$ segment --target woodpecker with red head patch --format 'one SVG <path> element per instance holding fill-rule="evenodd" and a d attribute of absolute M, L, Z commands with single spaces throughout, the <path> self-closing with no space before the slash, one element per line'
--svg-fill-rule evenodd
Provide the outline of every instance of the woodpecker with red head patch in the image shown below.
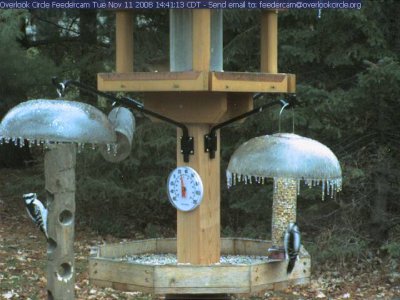
<path fill-rule="evenodd" d="M 48 212 L 47 210 L 42 203 L 37 197 L 36 193 L 27 193 L 29 194 L 24 194 L 23 197 L 27 212 L 29 216 L 38 228 L 43 232 L 46 237 L 47 238 L 48 238 L 47 229 L 47 216 Z"/>

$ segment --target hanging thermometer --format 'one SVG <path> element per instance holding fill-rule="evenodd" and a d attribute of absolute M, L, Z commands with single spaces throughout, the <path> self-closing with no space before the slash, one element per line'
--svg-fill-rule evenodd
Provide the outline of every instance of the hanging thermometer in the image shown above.
<path fill-rule="evenodd" d="M 193 168 L 185 166 L 181 166 L 183 167 L 178 167 L 171 172 L 168 178 L 167 185 L 167 191 L 169 200 L 173 206 L 177 209 L 181 211 L 189 211 L 193 210 L 199 206 L 202 200 L 203 196 L 203 185 L 201 179 L 199 175 Z"/>

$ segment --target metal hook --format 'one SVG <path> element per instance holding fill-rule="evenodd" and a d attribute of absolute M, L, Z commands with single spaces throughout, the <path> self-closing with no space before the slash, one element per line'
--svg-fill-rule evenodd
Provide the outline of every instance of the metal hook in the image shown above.
<path fill-rule="evenodd" d="M 282 100 L 279 101 L 283 104 L 281 109 L 279 113 L 279 132 L 281 132 L 281 116 L 283 111 L 289 104 L 289 103 L 282 99 Z"/>

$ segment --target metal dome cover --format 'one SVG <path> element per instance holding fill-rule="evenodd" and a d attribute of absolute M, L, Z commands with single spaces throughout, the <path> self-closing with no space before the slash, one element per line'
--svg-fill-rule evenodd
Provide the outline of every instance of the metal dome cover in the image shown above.
<path fill-rule="evenodd" d="M 63 100 L 50 100 L 40 99 L 38 100 L 32 100 L 21 103 L 10 110 L 3 119 L 1 125 L 2 125 L 1 138 L 17 140 L 18 139 L 26 139 L 30 141 L 39 141 L 44 143 L 53 142 L 89 143 L 96 144 L 111 144 L 116 142 L 116 136 L 113 126 L 104 114 L 96 108 L 90 105 L 79 102 Z"/>
<path fill-rule="evenodd" d="M 300 181 L 305 180 L 307 184 L 312 185 L 319 183 L 321 181 L 340 190 L 342 177 L 341 167 L 338 160 L 332 151 L 326 146 L 315 140 L 297 135 L 292 133 L 279 133 L 271 135 L 267 135 L 253 138 L 243 144 L 235 151 L 230 160 L 227 171 L 228 186 L 235 184 L 236 180 L 250 181 L 253 176 L 258 183 L 265 178 L 281 178 Z"/>

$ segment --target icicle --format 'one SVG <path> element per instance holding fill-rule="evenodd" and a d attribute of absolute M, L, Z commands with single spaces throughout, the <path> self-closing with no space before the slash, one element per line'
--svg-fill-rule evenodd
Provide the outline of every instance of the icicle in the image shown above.
<path fill-rule="evenodd" d="M 247 183 L 248 178 L 246 174 L 244 178 L 244 183 L 247 184 Z"/>
<path fill-rule="evenodd" d="M 297 195 L 301 194 L 300 193 L 300 179 L 298 179 L 297 182 Z"/>
<path fill-rule="evenodd" d="M 233 174 L 233 181 L 233 185 L 236 185 L 236 174 Z M 232 180 L 232 178 L 230 179 Z M 232 182 L 232 181 L 231 181 L 231 182 Z"/>
<path fill-rule="evenodd" d="M 82 149 L 82 143 L 78 142 L 77 145 L 77 152 L 80 153 L 81 153 Z"/>
<path fill-rule="evenodd" d="M 252 176 L 250 174 L 249 179 L 249 184 L 252 184 Z"/>
<path fill-rule="evenodd" d="M 328 195 L 329 197 L 330 193 L 330 184 L 329 180 L 327 180 L 325 181 L 326 187 L 326 195 Z"/>
<path fill-rule="evenodd" d="M 92 150 L 95 150 L 96 146 L 96 144 L 94 143 L 92 143 L 92 148 L 91 146 Z"/>
<path fill-rule="evenodd" d="M 331 190 L 331 194 L 329 195 L 331 195 L 331 199 L 333 199 L 335 195 L 335 188 L 332 182 Z"/>
<path fill-rule="evenodd" d="M 227 169 L 226 174 L 227 182 L 227 186 L 229 189 L 232 185 L 232 176 L 231 171 L 230 173 Z M 234 174 L 233 175 L 234 177 Z"/>
<path fill-rule="evenodd" d="M 107 153 L 110 154 L 111 152 L 111 145 L 109 144 L 106 145 L 107 149 Z"/>
<path fill-rule="evenodd" d="M 326 181 L 322 180 L 322 201 L 324 201 L 325 191 L 325 182 Z"/>
<path fill-rule="evenodd" d="M 277 180 L 279 179 L 274 177 L 274 181 L 273 192 L 275 193 L 276 192 L 278 187 L 277 186 Z"/>

